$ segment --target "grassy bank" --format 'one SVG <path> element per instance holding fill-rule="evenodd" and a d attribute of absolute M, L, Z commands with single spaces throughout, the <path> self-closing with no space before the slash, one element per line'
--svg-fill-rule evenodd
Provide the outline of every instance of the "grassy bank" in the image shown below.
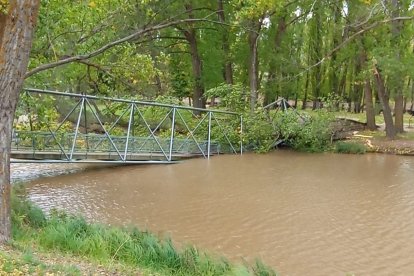
<path fill-rule="evenodd" d="M 98 224 L 88 223 L 84 218 L 59 212 L 54 212 L 48 217 L 37 207 L 21 197 L 14 195 L 12 201 L 13 239 L 12 246 L 24 248 L 35 248 L 44 252 L 59 252 L 59 254 L 70 254 L 75 257 L 85 257 L 90 260 L 109 267 L 115 264 L 121 264 L 132 269 L 140 268 L 144 271 L 150 271 L 165 275 L 277 275 L 274 271 L 258 261 L 251 265 L 246 263 L 237 265 L 230 262 L 223 258 L 209 255 L 192 246 L 181 249 L 177 249 L 169 238 L 160 238 L 146 231 L 141 231 L 135 228 L 119 228 Z M 17 264 L 23 260 L 16 259 Z M 11 256 L 4 256 L 5 260 Z M 9 270 L 13 268 L 10 264 Z"/>

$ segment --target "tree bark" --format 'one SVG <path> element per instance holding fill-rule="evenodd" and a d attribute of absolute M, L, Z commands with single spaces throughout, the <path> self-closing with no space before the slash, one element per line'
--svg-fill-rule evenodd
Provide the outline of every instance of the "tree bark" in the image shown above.
<path fill-rule="evenodd" d="M 373 96 L 370 78 L 369 77 L 365 77 L 364 86 L 364 99 L 366 112 L 366 116 L 367 128 L 370 130 L 375 130 L 377 129 L 375 119 L 375 111 L 373 101 Z M 360 43 L 360 53 L 359 57 L 360 57 L 361 68 L 366 68 L 367 60 L 368 60 L 365 46 L 363 38 L 359 41 Z"/>
<path fill-rule="evenodd" d="M 231 59 L 230 45 L 229 40 L 229 34 L 228 29 L 223 27 L 222 44 L 222 48 L 224 55 L 224 79 L 226 84 L 233 84 L 233 67 Z M 223 24 L 225 23 L 225 17 L 223 0 L 218 0 L 218 10 L 217 12 L 219 21 Z"/>
<path fill-rule="evenodd" d="M 389 103 L 389 96 L 386 90 L 384 82 L 381 73 L 377 67 L 378 66 L 374 65 L 374 76 L 377 86 L 378 96 L 383 107 L 383 113 L 385 124 L 386 137 L 390 139 L 394 139 L 396 134 L 396 132 L 393 121 L 391 109 Z"/>
<path fill-rule="evenodd" d="M 312 24 L 313 35 L 312 40 L 312 51 L 313 57 L 312 62 L 314 64 L 322 59 L 322 37 L 321 30 L 322 26 L 321 21 L 321 17 L 320 13 L 321 13 L 320 7 L 315 7 L 315 16 L 314 21 Z M 313 92 L 313 110 L 321 108 L 321 93 L 322 75 L 322 71 L 321 64 L 320 64 L 314 68 L 312 72 L 313 72 L 313 86 L 312 84 Z"/>
<path fill-rule="evenodd" d="M 400 133 L 404 132 L 404 121 L 403 123 L 404 105 L 403 92 L 402 85 L 403 81 L 397 83 L 394 89 L 394 100 L 395 104 L 394 107 L 395 125 L 396 133 Z M 391 41 L 395 46 L 397 50 L 396 57 L 397 62 L 401 61 L 400 60 L 400 53 L 401 29 L 401 21 L 392 21 L 391 30 L 392 36 Z M 393 18 L 396 18 L 400 16 L 400 6 L 401 4 L 399 0 L 389 0 L 390 4 L 392 8 L 392 12 L 391 13 Z"/>
<path fill-rule="evenodd" d="M 192 68 L 194 80 L 193 101 L 193 107 L 200 108 L 205 108 L 206 101 L 204 98 L 204 85 L 202 79 L 202 63 L 198 48 L 197 42 L 196 31 L 191 25 L 188 29 L 183 31 L 185 37 L 189 44 L 190 48 L 191 57 L 192 63 Z M 189 18 L 193 20 L 192 7 L 189 3 L 184 6 L 189 14 Z"/>
<path fill-rule="evenodd" d="M 366 78 L 364 87 L 366 114 L 367 128 L 370 130 L 376 130 L 375 113 L 373 102 L 373 97 L 371 84 L 369 78 Z"/>
<path fill-rule="evenodd" d="M 32 42 L 34 29 L 37 18 L 40 0 L 11 0 L 9 6 L 7 15 L 0 14 L 0 22 L 4 23 L 0 28 L 0 198 L 0 243 L 5 243 L 11 238 L 10 197 L 10 165 L 11 137 L 13 120 L 15 111 L 27 68 Z"/>
<path fill-rule="evenodd" d="M 248 35 L 249 53 L 248 74 L 249 78 L 250 94 L 250 109 L 252 113 L 256 106 L 257 101 L 258 85 L 258 41 L 261 28 L 261 19 L 256 22 L 252 22 L 252 27 L 250 31 L 249 29 Z"/>
<path fill-rule="evenodd" d="M 338 32 L 336 28 L 340 26 L 341 17 L 342 17 L 340 5 L 332 5 L 332 12 L 334 19 L 334 28 L 332 31 L 332 35 L 333 47 L 331 48 L 335 49 L 340 43 L 341 32 Z M 337 63 L 337 53 L 336 51 L 332 53 L 331 60 L 331 91 L 328 92 L 330 92 L 336 94 L 334 95 L 339 95 L 339 84 L 338 69 L 339 67 Z M 337 109 L 340 106 L 336 106 Z"/>
<path fill-rule="evenodd" d="M 268 78 L 266 87 L 264 103 L 267 105 L 275 100 L 275 92 L 274 90 L 276 86 L 276 67 L 277 63 L 273 60 L 272 59 L 269 61 L 269 65 Z M 285 34 L 287 26 L 286 17 L 287 16 L 281 16 L 278 21 L 276 34 L 275 35 L 273 44 L 272 55 L 276 56 L 278 54 L 282 40 L 284 34 Z"/>

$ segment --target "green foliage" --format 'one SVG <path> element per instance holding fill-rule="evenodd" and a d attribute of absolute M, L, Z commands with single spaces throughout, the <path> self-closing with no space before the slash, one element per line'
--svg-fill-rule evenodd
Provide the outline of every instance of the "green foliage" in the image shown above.
<path fill-rule="evenodd" d="M 246 110 L 248 103 L 246 99 L 246 95 L 248 94 L 248 89 L 241 84 L 240 83 L 232 85 L 224 83 L 216 87 L 210 89 L 204 94 L 205 98 L 210 98 L 214 97 L 220 99 L 220 105 L 224 107 L 229 110 L 236 111 L 240 112 Z"/>
<path fill-rule="evenodd" d="M 7 14 L 9 4 L 9 0 L 0 0 L 0 14 L 3 13 L 3 14 Z"/>
<path fill-rule="evenodd" d="M 82 217 L 69 215 L 58 211 L 53 211 L 48 219 L 43 219 L 41 224 L 38 223 L 39 219 L 29 214 L 34 206 L 26 200 L 21 200 L 19 204 L 13 204 L 13 222 L 19 221 L 14 227 L 14 238 L 22 239 L 18 234 L 26 230 L 26 237 L 31 236 L 31 242 L 39 245 L 47 249 L 57 250 L 81 256 L 85 256 L 105 262 L 117 261 L 134 266 L 146 267 L 152 270 L 173 275 L 235 275 L 236 268 L 226 260 L 222 258 L 211 257 L 192 246 L 188 246 L 182 249 L 177 249 L 170 238 L 161 239 L 148 232 L 135 229 L 118 228 L 89 223 Z M 255 275 L 275 275 L 272 269 L 258 262 L 250 268 L 247 264 L 244 269 Z M 28 218 L 21 221 L 21 217 Z"/>
<path fill-rule="evenodd" d="M 340 141 L 335 144 L 335 152 L 340 153 L 358 154 L 362 154 L 366 153 L 366 147 L 362 144 L 354 142 L 344 142 Z"/>
<path fill-rule="evenodd" d="M 275 126 L 280 132 L 281 137 L 293 148 L 299 150 L 311 152 L 319 152 L 327 150 L 330 146 L 331 134 L 330 124 L 333 120 L 333 116 L 328 112 L 321 110 L 312 116 L 306 117 L 300 117 L 296 112 L 290 111 L 286 113 L 278 113 L 274 115 Z"/>
<path fill-rule="evenodd" d="M 279 138 L 280 134 L 277 130 L 275 130 L 269 122 L 269 119 L 266 114 L 262 111 L 258 111 L 253 114 L 246 114 L 244 117 L 244 122 L 243 143 L 246 149 L 254 151 L 260 153 L 268 152 L 271 148 L 273 142 Z"/>
<path fill-rule="evenodd" d="M 325 106 L 329 112 L 337 111 L 338 111 L 341 103 L 344 102 L 344 99 L 339 95 L 335 93 L 329 93 L 327 97 L 323 99 L 324 104 L 325 102 Z"/>

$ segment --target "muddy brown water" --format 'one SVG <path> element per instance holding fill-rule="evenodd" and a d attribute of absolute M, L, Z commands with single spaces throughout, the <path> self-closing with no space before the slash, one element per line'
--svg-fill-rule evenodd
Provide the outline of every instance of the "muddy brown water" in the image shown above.
<path fill-rule="evenodd" d="M 199 247 L 237 261 L 244 259 L 251 261 L 258 257 L 284 275 L 414 275 L 414 157 L 369 154 L 363 155 L 308 154 L 285 151 L 278 151 L 267 155 L 217 156 L 210 160 L 196 159 L 173 165 L 152 165 L 119 167 L 81 171 L 75 174 L 68 174 L 32 180 L 28 186 L 30 198 L 44 209 L 58 208 L 84 215 L 90 219 L 117 225 L 135 225 L 172 238 L 179 243 L 193 243 Z"/>

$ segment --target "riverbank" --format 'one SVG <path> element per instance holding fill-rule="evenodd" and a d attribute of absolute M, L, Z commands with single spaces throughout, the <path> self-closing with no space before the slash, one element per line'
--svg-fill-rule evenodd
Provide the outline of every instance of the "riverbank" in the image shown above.
<path fill-rule="evenodd" d="M 13 239 L 9 245 L 1 247 L 0 262 L 0 275 L 116 275 L 277 275 L 274 271 L 258 261 L 251 265 L 247 264 L 234 264 L 221 257 L 213 256 L 203 252 L 193 246 L 178 249 L 168 237 L 158 237 L 146 231 L 141 231 L 135 228 L 125 228 L 108 226 L 94 223 L 90 223 L 81 217 L 54 211 L 48 217 L 38 208 L 21 196 L 14 196 L 12 205 Z"/>
<path fill-rule="evenodd" d="M 413 129 L 409 129 L 405 133 L 398 135 L 395 139 L 391 140 L 386 138 L 384 131 L 359 131 L 354 133 L 348 137 L 347 141 L 365 146 L 367 152 L 380 153 L 401 155 L 405 155 L 414 156 L 414 133 Z"/>

